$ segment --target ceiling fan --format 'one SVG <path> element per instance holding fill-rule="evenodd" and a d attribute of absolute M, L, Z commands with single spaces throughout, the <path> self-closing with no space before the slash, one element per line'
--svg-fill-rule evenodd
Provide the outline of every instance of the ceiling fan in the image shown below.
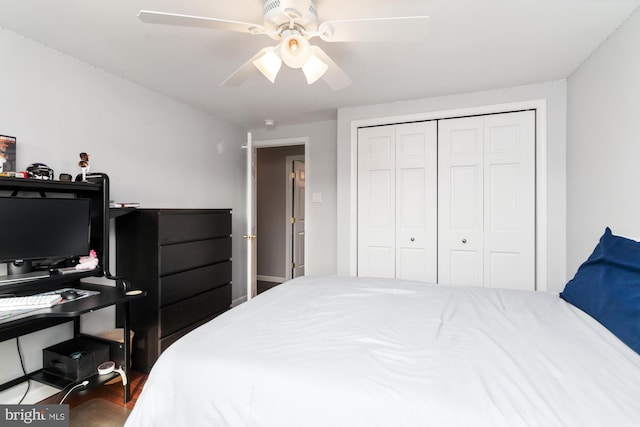
<path fill-rule="evenodd" d="M 259 24 L 220 19 L 144 10 L 139 11 L 138 18 L 145 23 L 199 27 L 247 33 L 257 35 L 267 35 L 278 42 L 275 46 L 265 47 L 252 57 L 225 80 L 220 86 L 239 86 L 257 69 L 270 81 L 274 82 L 283 62 L 291 68 L 301 68 L 309 85 L 321 78 L 335 91 L 345 88 L 352 82 L 345 72 L 317 45 L 311 45 L 309 40 L 316 36 L 327 42 L 416 40 L 423 37 L 426 28 L 425 21 L 429 16 L 417 16 L 332 20 L 319 23 L 315 0 L 265 0 L 263 10 L 263 23 Z"/>

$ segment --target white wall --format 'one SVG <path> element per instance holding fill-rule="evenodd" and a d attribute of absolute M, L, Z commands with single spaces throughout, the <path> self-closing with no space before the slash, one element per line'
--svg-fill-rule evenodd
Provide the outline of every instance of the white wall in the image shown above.
<path fill-rule="evenodd" d="M 638 9 L 568 80 L 567 195 L 568 238 L 567 257 L 567 277 L 573 277 L 578 266 L 589 256 L 606 226 L 610 226 L 614 234 L 640 239 L 640 199 L 637 192 L 640 178 L 640 11 Z"/>
<path fill-rule="evenodd" d="M 298 137 L 309 137 L 309 162 L 305 165 L 306 171 L 306 189 L 307 197 L 311 197 L 313 193 L 321 193 L 322 201 L 318 203 L 309 203 L 308 222 L 308 235 L 306 236 L 308 248 L 307 261 L 305 268 L 305 275 L 323 275 L 336 273 L 336 185 L 336 121 L 327 121 L 302 125 L 284 126 L 277 126 L 272 129 L 256 129 L 251 132 L 255 141 L 263 140 L 282 139 Z"/>
<path fill-rule="evenodd" d="M 0 134 L 16 135 L 18 167 L 23 169 L 31 162 L 43 162 L 53 168 L 57 175 L 62 172 L 78 173 L 78 152 L 85 151 L 90 154 L 91 171 L 108 173 L 111 180 L 111 198 L 117 201 L 135 201 L 148 208 L 233 208 L 233 299 L 246 294 L 246 284 L 242 273 L 245 269 L 244 245 L 241 238 L 244 221 L 244 157 L 240 147 L 245 140 L 245 132 L 201 111 L 185 105 L 5 30 L 0 30 L 0 51 L 2 55 L 2 70 L 0 80 Z M 40 340 L 24 339 L 28 370 L 37 369 L 41 364 Z M 15 341 L 0 342 L 0 360 L 14 360 Z M 20 370 L 12 361 L 11 366 L 0 364 L 0 383 Z M 62 340 L 67 338 L 69 330 L 59 327 L 51 332 Z M 106 330 L 114 325 L 105 325 Z"/>
<path fill-rule="evenodd" d="M 562 289 L 565 283 L 566 213 L 565 149 L 566 145 L 566 81 L 555 81 L 512 88 L 415 100 L 412 101 L 338 109 L 337 182 L 338 186 L 337 215 L 337 273 L 343 275 L 348 275 L 352 271 L 353 259 L 350 252 L 352 247 L 352 215 L 356 213 L 351 192 L 351 172 L 354 167 L 351 148 L 352 140 L 352 122 L 379 118 L 379 123 L 392 123 L 394 117 L 482 107 L 483 106 L 539 100 L 545 100 L 547 112 L 547 211 L 547 245 L 548 259 L 546 283 L 548 291 L 557 291 Z"/>

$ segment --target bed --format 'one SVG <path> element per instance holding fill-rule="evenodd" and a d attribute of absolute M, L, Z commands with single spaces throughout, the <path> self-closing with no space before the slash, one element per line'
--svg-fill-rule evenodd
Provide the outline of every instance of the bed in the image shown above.
<path fill-rule="evenodd" d="M 590 316 L 552 293 L 442 286 L 413 282 L 365 278 L 305 277 L 284 283 L 233 309 L 197 329 L 174 344 L 158 360 L 125 426 L 511 426 L 640 426 L 640 355 Z"/>

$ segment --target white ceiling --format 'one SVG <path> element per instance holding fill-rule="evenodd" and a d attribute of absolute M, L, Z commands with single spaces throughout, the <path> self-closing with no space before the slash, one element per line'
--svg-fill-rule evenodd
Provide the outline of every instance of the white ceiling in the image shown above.
<path fill-rule="evenodd" d="M 566 78 L 640 6 L 640 0 L 317 0 L 319 20 L 416 15 L 429 15 L 429 35 L 426 40 L 409 43 L 327 43 L 314 39 L 353 80 L 353 85 L 334 93 L 322 80 L 308 87 L 301 71 L 283 67 L 274 85 L 257 73 L 240 87 L 228 88 L 218 86 L 231 73 L 261 48 L 276 44 L 270 37 L 197 28 L 144 24 L 135 16 L 143 9 L 260 23 L 263 0 L 1 0 L 0 5 L 0 26 L 119 76 L 211 113 L 244 128 L 262 127 L 264 119 L 273 119 L 280 125 L 334 119 L 338 107 L 381 103 L 514 86 Z"/>

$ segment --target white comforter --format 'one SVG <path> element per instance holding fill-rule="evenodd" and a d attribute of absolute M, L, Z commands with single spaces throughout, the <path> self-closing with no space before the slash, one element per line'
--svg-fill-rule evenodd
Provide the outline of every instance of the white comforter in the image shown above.
<path fill-rule="evenodd" d="M 195 330 L 170 347 L 156 363 L 126 426 L 278 426 L 352 426 L 640 426 L 640 357 L 590 317 L 552 294 L 478 288 L 443 287 L 420 283 L 359 278 L 321 278 L 307 277 L 287 282 L 230 311 Z"/>

